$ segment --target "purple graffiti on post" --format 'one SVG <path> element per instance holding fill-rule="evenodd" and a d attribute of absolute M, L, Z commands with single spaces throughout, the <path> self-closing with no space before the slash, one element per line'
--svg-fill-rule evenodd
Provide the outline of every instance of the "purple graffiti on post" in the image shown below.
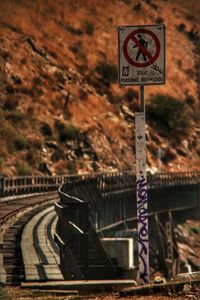
<path fill-rule="evenodd" d="M 142 283 L 148 283 L 149 281 L 149 255 L 148 257 L 149 251 L 148 221 L 147 200 L 148 202 L 147 191 L 147 181 L 145 177 L 141 175 L 141 179 L 137 180 L 136 184 L 137 186 L 137 210 L 138 232 L 138 239 L 139 261 L 139 276 Z"/>

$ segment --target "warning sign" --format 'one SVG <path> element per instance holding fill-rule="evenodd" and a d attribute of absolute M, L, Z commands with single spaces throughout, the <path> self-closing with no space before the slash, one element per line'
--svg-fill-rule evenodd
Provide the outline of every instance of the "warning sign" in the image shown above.
<path fill-rule="evenodd" d="M 164 25 L 148 25 L 146 26 L 123 26 L 119 27 L 118 31 L 119 37 L 119 83 L 122 85 L 136 85 L 159 84 L 165 84 L 165 29 Z"/>

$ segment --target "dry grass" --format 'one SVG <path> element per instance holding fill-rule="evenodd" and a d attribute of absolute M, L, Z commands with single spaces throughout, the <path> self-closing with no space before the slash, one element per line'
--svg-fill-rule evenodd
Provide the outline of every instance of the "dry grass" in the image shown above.
<path fill-rule="evenodd" d="M 159 295 L 161 294 L 146 296 L 135 296 L 119 297 L 119 293 L 111 293 L 107 294 L 105 293 L 99 294 L 81 295 L 77 296 L 73 295 L 69 296 L 53 296 L 49 294 L 39 296 L 37 290 L 37 293 L 33 291 L 29 290 L 23 290 L 19 288 L 12 288 L 8 289 L 7 288 L 7 293 L 10 298 L 8 299 L 11 300 L 28 300 L 32 299 L 37 300 L 118 300 L 116 299 L 123 300 L 136 300 L 134 299 L 141 300 L 183 300 L 187 299 L 187 296 L 183 294 L 182 293 L 178 295 L 179 294 Z"/>

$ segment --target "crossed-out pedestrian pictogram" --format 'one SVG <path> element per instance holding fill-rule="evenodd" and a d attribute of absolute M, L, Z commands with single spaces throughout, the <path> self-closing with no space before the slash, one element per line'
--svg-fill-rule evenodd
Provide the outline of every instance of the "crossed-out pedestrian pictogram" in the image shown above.
<path fill-rule="evenodd" d="M 144 67 L 148 66 L 152 64 L 156 61 L 159 56 L 160 52 L 160 42 L 158 38 L 155 33 L 147 29 L 142 28 L 131 32 L 126 38 L 123 45 L 123 50 L 124 56 L 128 63 L 136 67 Z M 155 53 L 152 55 L 148 49 L 148 42 L 141 36 L 144 34 L 150 36 L 150 39 L 154 41 L 155 45 Z M 131 40 L 135 43 L 134 44 L 133 48 L 137 48 L 138 50 L 136 56 L 134 58 L 130 56 L 128 49 L 129 43 Z M 139 57 L 142 56 L 144 62 L 138 62 Z"/>

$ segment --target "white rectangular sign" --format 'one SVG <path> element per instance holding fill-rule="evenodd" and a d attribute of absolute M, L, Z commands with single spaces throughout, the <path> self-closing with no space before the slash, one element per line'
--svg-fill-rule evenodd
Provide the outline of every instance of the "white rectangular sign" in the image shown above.
<path fill-rule="evenodd" d="M 142 85 L 165 84 L 165 26 L 162 24 L 158 25 L 134 26 L 121 26 L 118 28 L 119 68 L 119 81 L 120 85 Z"/>

